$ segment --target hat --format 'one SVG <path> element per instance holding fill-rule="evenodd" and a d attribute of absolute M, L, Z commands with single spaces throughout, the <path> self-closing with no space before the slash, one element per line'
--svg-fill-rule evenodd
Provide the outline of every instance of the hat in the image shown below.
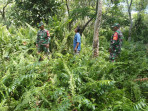
<path fill-rule="evenodd" d="M 111 26 L 113 27 L 120 27 L 120 24 L 118 23 L 113 23 L 115 24 Z"/>
<path fill-rule="evenodd" d="M 38 27 L 40 27 L 45 24 L 42 22 L 41 21 L 38 25 Z"/>

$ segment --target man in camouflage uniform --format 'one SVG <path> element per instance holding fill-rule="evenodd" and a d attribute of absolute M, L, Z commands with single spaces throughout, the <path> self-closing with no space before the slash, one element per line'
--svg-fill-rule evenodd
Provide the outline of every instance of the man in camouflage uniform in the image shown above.
<path fill-rule="evenodd" d="M 50 34 L 48 30 L 44 29 L 44 25 L 43 22 L 40 22 L 38 26 L 39 26 L 40 29 L 37 34 L 36 46 L 38 50 L 38 53 L 44 52 L 46 55 L 49 55 L 49 48 L 50 38 Z"/>
<path fill-rule="evenodd" d="M 114 33 L 111 38 L 110 49 L 109 48 L 110 55 L 109 59 L 110 57 L 110 61 L 115 62 L 115 60 L 119 55 L 121 51 L 122 42 L 123 38 L 123 35 L 119 28 L 120 28 L 120 25 L 117 23 L 115 23 L 112 27 L 112 31 L 113 29 Z"/>

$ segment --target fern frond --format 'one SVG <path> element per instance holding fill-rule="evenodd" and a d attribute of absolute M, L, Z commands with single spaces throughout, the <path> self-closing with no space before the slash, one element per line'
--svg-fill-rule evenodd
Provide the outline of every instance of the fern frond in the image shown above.
<path fill-rule="evenodd" d="M 148 108 L 148 104 L 144 101 L 146 100 L 141 99 L 143 100 L 141 100 L 134 104 L 134 109 L 138 111 L 140 110 L 144 110 L 147 106 Z"/>
<path fill-rule="evenodd" d="M 75 86 L 76 88 L 75 81 L 73 75 L 70 71 L 66 63 L 64 62 L 66 61 L 63 61 L 64 67 L 66 71 L 69 75 L 70 77 L 69 83 L 72 95 L 74 96 L 75 94 Z"/>

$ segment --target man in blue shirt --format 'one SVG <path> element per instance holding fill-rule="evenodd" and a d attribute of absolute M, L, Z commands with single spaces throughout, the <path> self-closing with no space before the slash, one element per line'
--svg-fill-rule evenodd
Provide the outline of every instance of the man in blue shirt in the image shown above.
<path fill-rule="evenodd" d="M 73 43 L 74 54 L 79 54 L 81 49 L 81 42 L 80 29 L 78 26 L 75 30 L 75 34 L 74 38 Z"/>

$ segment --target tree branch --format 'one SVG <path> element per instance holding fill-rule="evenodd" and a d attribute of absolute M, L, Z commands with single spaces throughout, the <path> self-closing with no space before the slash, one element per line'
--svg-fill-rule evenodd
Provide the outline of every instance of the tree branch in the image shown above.
<path fill-rule="evenodd" d="M 96 14 L 97 16 L 98 6 L 98 0 L 97 0 L 96 7 Z"/>
<path fill-rule="evenodd" d="M 11 3 L 9 0 L 3 8 L 4 11 L 5 9 L 9 3 Z"/>
<path fill-rule="evenodd" d="M 81 36 L 83 32 L 87 26 L 93 19 L 95 16 L 92 17 L 92 18 L 87 21 L 81 30 L 80 32 Z"/>
<path fill-rule="evenodd" d="M 11 1 L 8 1 L 4 6 L 2 10 L 1 12 L 0 10 L 1 16 L 2 14 L 2 19 L 6 20 L 5 19 L 5 8 L 9 5 L 7 4 L 11 3 Z"/>
<path fill-rule="evenodd" d="M 148 81 L 148 78 L 138 78 L 140 79 L 135 79 L 134 82 L 139 81 L 141 82 Z"/>
<path fill-rule="evenodd" d="M 69 14 L 69 8 L 67 0 L 66 1 L 66 8 L 67 6 L 68 16 Z"/>
<path fill-rule="evenodd" d="M 131 0 L 129 8 L 130 7 L 131 9 L 132 1 L 134 0 Z"/>
<path fill-rule="evenodd" d="M 97 15 L 98 7 L 98 0 L 97 0 L 96 7 L 96 12 L 93 17 L 88 20 L 83 27 L 80 32 L 81 36 L 83 32 L 89 23 L 94 19 L 95 15 Z"/>

